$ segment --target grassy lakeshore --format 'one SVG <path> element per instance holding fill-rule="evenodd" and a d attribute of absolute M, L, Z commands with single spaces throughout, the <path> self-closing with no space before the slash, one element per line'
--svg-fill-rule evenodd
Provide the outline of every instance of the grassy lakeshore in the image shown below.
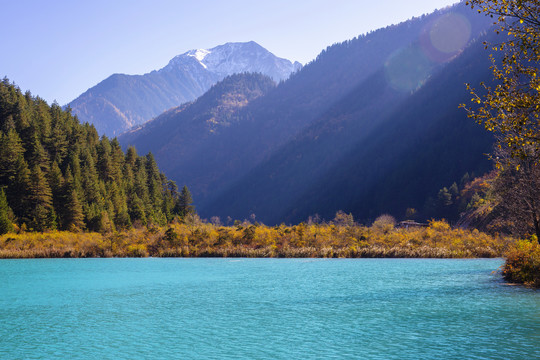
<path fill-rule="evenodd" d="M 299 258 L 307 257 L 336 258 L 454 258 L 502 257 L 515 246 L 516 241 L 512 238 L 488 235 L 476 230 L 452 229 L 445 221 L 432 221 L 427 227 L 407 229 L 397 228 L 390 224 L 376 222 L 370 227 L 357 225 L 323 224 L 301 224 L 293 226 L 282 225 L 273 227 L 245 222 L 234 226 L 223 226 L 200 222 L 193 224 L 176 223 L 165 227 L 142 228 L 119 232 L 104 233 L 86 232 L 66 232 L 62 231 L 10 233 L 0 236 L 0 258 L 114 257 L 276 257 Z"/>

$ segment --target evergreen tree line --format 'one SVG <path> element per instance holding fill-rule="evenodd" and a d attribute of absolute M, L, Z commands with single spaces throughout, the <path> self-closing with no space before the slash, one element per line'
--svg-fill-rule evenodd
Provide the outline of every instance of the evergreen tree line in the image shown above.
<path fill-rule="evenodd" d="M 474 172 L 470 175 L 467 171 L 461 178 L 459 182 L 453 182 L 450 186 L 446 186 L 442 188 L 433 196 L 428 197 L 419 215 L 424 219 L 445 219 L 451 223 L 454 223 L 460 219 L 461 214 L 469 209 L 478 199 L 479 195 L 476 191 L 480 189 L 470 189 L 474 182 L 479 180 L 475 178 Z"/>
<path fill-rule="evenodd" d="M 87 123 L 81 125 L 69 109 L 65 112 L 56 102 L 49 106 L 44 100 L 27 92 L 23 93 L 5 77 L 0 83 L 0 234 L 12 230 L 13 225 L 29 230 L 42 231 L 55 229 L 77 231 L 110 231 L 129 228 L 135 225 L 163 225 L 177 217 L 182 217 L 193 211 L 191 196 L 186 186 L 180 192 L 176 184 L 161 174 L 152 153 L 140 157 L 132 146 L 124 154 L 116 138 L 111 140 L 104 136 L 100 138 L 95 128 Z"/>

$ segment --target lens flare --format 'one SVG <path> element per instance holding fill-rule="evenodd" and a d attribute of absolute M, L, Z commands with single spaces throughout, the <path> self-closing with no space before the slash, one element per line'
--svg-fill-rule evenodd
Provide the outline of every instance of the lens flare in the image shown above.
<path fill-rule="evenodd" d="M 419 88 L 429 76 L 431 68 L 430 61 L 419 47 L 415 46 L 411 46 L 399 50 L 390 56 L 385 65 L 385 74 L 388 84 L 393 88 L 400 91 L 413 91 Z"/>
<path fill-rule="evenodd" d="M 471 36 L 471 25 L 468 19 L 459 14 L 453 13 L 448 13 L 438 18 L 427 26 L 424 30 L 421 36 L 422 47 L 427 56 L 432 60 L 438 62 L 443 62 L 447 61 L 457 54 L 461 52 L 468 43 Z"/>
<path fill-rule="evenodd" d="M 431 42 L 435 48 L 444 53 L 451 53 L 459 51 L 464 48 L 469 40 L 471 33 L 471 26 L 468 20 L 461 15 L 449 13 L 438 19 L 431 29 L 429 35 Z"/>

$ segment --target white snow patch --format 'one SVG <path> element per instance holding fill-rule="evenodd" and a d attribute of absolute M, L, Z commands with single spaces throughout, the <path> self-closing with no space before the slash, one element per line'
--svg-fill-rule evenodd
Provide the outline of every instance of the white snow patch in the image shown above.
<path fill-rule="evenodd" d="M 202 62 L 207 55 L 211 53 L 211 51 L 204 49 L 195 49 L 197 50 L 192 50 L 187 53 L 186 55 L 193 57 L 199 61 L 204 68 L 207 68 L 207 66 Z"/>

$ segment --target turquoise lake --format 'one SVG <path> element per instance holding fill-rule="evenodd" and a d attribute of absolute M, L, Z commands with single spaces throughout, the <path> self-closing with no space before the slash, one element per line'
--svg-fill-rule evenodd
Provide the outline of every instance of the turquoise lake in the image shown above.
<path fill-rule="evenodd" d="M 0 260 L 0 359 L 503 359 L 540 359 L 540 291 L 505 285 L 497 272 L 503 261 L 499 259 L 450 260 L 426 259 L 355 259 L 331 260 L 309 259 L 147 259 L 62 259 Z"/>

